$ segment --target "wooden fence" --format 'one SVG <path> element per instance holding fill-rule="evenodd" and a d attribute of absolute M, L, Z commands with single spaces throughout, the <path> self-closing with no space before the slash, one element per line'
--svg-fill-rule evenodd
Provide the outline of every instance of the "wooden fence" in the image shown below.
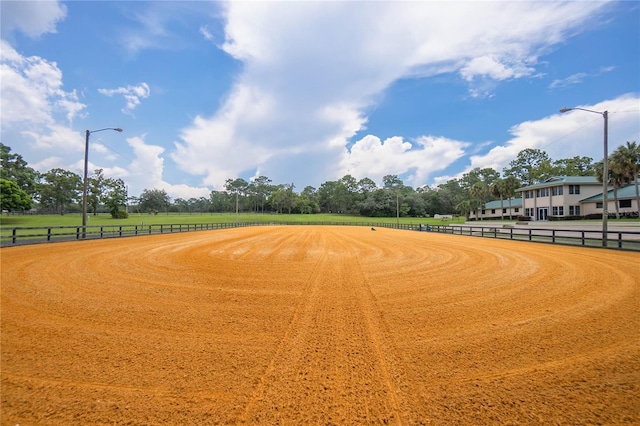
<path fill-rule="evenodd" d="M 507 225 L 494 226 L 490 225 L 477 226 L 471 225 L 433 225 L 357 222 L 241 222 L 237 223 L 166 224 L 86 226 L 63 226 L 2 228 L 0 235 L 0 246 L 6 246 L 90 239 L 97 239 L 165 234 L 256 226 L 287 226 L 291 225 L 304 226 L 360 226 L 376 228 L 387 228 L 426 232 L 433 232 L 457 235 L 483 237 L 557 244 L 574 245 L 589 247 L 602 247 L 602 232 L 597 230 L 558 229 L 540 228 L 519 228 Z M 640 251 L 640 231 L 608 231 L 607 248 Z"/>

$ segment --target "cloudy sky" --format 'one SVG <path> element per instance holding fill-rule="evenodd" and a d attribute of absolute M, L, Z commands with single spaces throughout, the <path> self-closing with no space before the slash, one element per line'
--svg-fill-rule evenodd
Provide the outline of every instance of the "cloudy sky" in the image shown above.
<path fill-rule="evenodd" d="M 294 183 L 296 191 L 350 174 L 359 179 L 368 177 L 380 184 L 384 175 L 397 174 L 411 187 L 440 184 L 475 167 L 492 167 L 500 171 L 524 148 L 543 149 L 554 159 L 585 155 L 601 161 L 603 154 L 603 116 L 579 110 L 560 115 L 561 107 L 578 107 L 598 111 L 608 110 L 610 152 L 627 141 L 640 141 L 640 2 L 575 1 L 570 2 L 472 1 L 325 1 L 231 2 L 179 1 L 1 1 L 1 141 L 42 173 L 58 166 L 82 174 L 86 131 L 120 126 L 125 132 L 103 131 L 90 134 L 89 170 L 102 168 L 107 176 L 123 178 L 133 196 L 145 189 L 165 189 L 172 198 L 206 197 L 212 189 L 221 190 L 227 178 L 267 176 L 275 183 Z"/>

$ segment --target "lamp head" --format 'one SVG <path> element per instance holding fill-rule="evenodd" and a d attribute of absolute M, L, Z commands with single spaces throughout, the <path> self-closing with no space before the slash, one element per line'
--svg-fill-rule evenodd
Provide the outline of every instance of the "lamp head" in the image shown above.
<path fill-rule="evenodd" d="M 123 132 L 123 129 L 119 128 L 115 128 L 112 130 L 114 130 L 118 132 Z"/>
<path fill-rule="evenodd" d="M 572 110 L 574 108 L 565 108 L 567 107 L 560 109 L 559 112 L 561 113 L 565 113 Z"/>

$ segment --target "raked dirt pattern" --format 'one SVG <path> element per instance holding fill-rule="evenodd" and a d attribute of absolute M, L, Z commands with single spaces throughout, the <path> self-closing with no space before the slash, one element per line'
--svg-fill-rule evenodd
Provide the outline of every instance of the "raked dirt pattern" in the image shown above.
<path fill-rule="evenodd" d="M 395 230 L 358 227 L 271 226 L 106 240 L 1 248 L 1 424 L 6 425 L 168 424 L 327 425 L 378 424 L 406 425 L 611 424 L 640 424 L 640 254 L 634 253 Z"/>

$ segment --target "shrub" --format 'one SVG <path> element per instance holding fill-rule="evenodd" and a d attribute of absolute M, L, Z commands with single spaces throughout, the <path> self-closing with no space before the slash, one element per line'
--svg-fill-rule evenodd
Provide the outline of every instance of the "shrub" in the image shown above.
<path fill-rule="evenodd" d="M 128 212 L 118 210 L 120 211 L 112 212 L 111 211 L 111 215 L 113 219 L 124 219 L 128 218 Z"/>

